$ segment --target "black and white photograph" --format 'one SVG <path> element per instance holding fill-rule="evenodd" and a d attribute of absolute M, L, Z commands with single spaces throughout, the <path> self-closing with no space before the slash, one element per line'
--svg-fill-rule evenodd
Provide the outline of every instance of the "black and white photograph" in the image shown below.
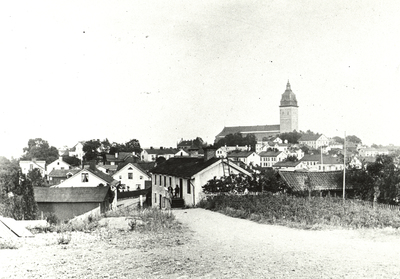
<path fill-rule="evenodd" d="M 396 122 L 400 117 L 400 2 L 393 0 L 384 1 L 252 0 L 191 1 L 129 0 L 35 1 L 3 1 L 0 8 L 0 278 L 398 278 L 400 273 L 400 131 Z"/>

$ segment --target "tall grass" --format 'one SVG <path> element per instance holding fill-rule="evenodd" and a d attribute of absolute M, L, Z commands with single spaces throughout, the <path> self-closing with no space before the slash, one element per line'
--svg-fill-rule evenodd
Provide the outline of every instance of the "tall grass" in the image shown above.
<path fill-rule="evenodd" d="M 266 193 L 262 195 L 239 196 L 231 195 L 223 195 L 210 197 L 200 202 L 199 206 L 208 209 L 222 212 L 230 216 L 241 218 L 249 219 L 265 223 L 287 225 L 287 226 L 305 228 L 318 228 L 322 226 L 330 226 L 350 228 L 382 228 L 387 227 L 400 228 L 400 211 L 394 211 L 387 209 L 377 209 L 358 201 L 350 200 L 343 201 L 341 198 L 324 198 L 316 197 L 308 198 L 296 197 L 284 194 L 278 194 Z"/>

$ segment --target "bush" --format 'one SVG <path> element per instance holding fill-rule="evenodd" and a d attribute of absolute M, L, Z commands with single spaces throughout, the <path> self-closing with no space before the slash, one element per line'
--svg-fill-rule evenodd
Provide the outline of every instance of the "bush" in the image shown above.
<path fill-rule="evenodd" d="M 400 228 L 400 212 L 387 209 L 381 209 L 373 208 L 367 203 L 360 201 L 346 200 L 344 204 L 341 198 L 327 198 L 314 197 L 310 198 L 296 197 L 285 194 L 273 194 L 268 192 L 261 195 L 220 195 L 207 198 L 199 203 L 199 207 L 222 212 L 230 216 L 235 217 L 256 220 L 272 224 L 279 224 L 293 227 L 308 228 L 320 228 L 321 226 L 337 226 L 349 228 L 380 228 L 387 227 Z"/>
<path fill-rule="evenodd" d="M 57 225 L 59 222 L 59 220 L 57 216 L 53 213 L 47 213 L 45 216 L 46 221 L 51 225 Z"/>
<path fill-rule="evenodd" d="M 0 238 L 0 250 L 3 249 L 16 249 L 20 248 L 21 244 L 16 241 L 13 240 Z"/>

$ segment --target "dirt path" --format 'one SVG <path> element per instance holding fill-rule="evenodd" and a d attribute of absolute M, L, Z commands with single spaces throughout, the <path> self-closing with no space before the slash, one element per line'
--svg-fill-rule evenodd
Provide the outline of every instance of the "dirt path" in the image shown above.
<path fill-rule="evenodd" d="M 173 210 L 177 219 L 189 228 L 172 234 L 153 236 L 123 229 L 127 224 L 124 218 L 106 220 L 110 226 L 91 233 L 73 232 L 70 245 L 57 245 L 57 234 L 39 234 L 32 238 L 27 239 L 21 248 L 14 250 L 0 250 L 0 278 L 161 278 L 398 278 L 400 273 L 400 236 L 392 233 L 387 235 L 373 231 L 306 231 L 277 226 L 259 224 L 250 221 L 228 217 L 221 214 L 201 209 Z"/>
<path fill-rule="evenodd" d="M 400 271 L 400 237 L 382 236 L 376 237 L 374 233 L 370 231 L 363 235 L 358 231 L 306 231 L 277 226 L 259 224 L 246 220 L 231 218 L 221 214 L 201 209 L 174 211 L 178 220 L 187 225 L 193 232 L 194 240 L 192 246 L 187 248 L 191 253 L 192 259 L 205 267 L 202 274 L 206 277 L 265 278 L 398 278 Z"/>

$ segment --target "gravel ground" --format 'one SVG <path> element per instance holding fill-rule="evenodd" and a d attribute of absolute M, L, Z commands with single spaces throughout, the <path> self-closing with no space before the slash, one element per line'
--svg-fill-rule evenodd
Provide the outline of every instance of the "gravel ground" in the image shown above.
<path fill-rule="evenodd" d="M 71 242 L 67 245 L 57 245 L 58 234 L 38 234 L 33 238 L 22 240 L 20 249 L 10 250 L 0 250 L 0 278 L 398 278 L 400 273 L 400 234 L 394 230 L 350 230 L 308 231 L 255 223 L 250 221 L 228 217 L 218 213 L 201 209 L 173 210 L 177 219 L 184 224 L 184 228 L 177 232 L 162 235 L 142 234 L 125 230 L 127 222 L 124 218 L 107 218 L 108 229 L 104 227 L 92 233 L 75 232 L 71 234 Z"/>

